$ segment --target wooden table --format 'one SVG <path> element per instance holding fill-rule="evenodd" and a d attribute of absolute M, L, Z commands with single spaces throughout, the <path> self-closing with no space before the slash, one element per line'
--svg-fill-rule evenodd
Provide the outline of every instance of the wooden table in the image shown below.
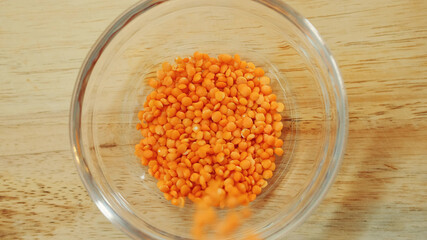
<path fill-rule="evenodd" d="M 327 0 L 299 1 L 292 0 L 288 3 L 309 19 L 317 28 L 328 44 L 341 68 L 348 95 L 350 124 L 348 146 L 339 176 L 326 198 L 307 221 L 290 235 L 289 239 L 420 239 L 427 237 L 427 8 L 427 2 L 423 0 L 406 0 L 350 1 Z M 43 0 L 39 1 L 1 0 L 0 8 L 0 239 L 122 239 L 126 236 L 110 224 L 91 201 L 78 176 L 71 156 L 68 135 L 68 117 L 71 94 L 79 68 L 91 45 L 114 18 L 136 1 L 132 0 L 85 0 L 63 1 Z"/>

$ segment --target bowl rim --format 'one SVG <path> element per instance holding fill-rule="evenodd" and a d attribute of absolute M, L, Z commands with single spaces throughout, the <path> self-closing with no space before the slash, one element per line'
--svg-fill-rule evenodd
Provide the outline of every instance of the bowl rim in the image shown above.
<path fill-rule="evenodd" d="M 131 224 L 124 218 L 118 214 L 103 192 L 99 188 L 97 183 L 90 171 L 89 164 L 80 145 L 81 139 L 81 122 L 82 108 L 86 87 L 88 83 L 93 69 L 104 50 L 116 35 L 123 28 L 134 18 L 148 10 L 156 6 L 172 0 L 146 0 L 137 3 L 130 7 L 120 15 L 107 27 L 94 44 L 84 60 L 79 72 L 74 88 L 71 101 L 69 123 L 69 129 L 71 149 L 79 175 L 88 193 L 92 200 L 107 219 L 122 231 L 132 238 L 152 239 L 156 237 L 149 233 L 142 231 Z M 337 121 L 337 126 L 335 142 L 330 166 L 327 170 L 326 176 L 321 183 L 320 186 L 311 197 L 305 207 L 293 217 L 294 221 L 269 235 L 276 234 L 283 235 L 303 222 L 310 214 L 321 202 L 334 181 L 343 158 L 347 141 L 348 129 L 348 110 L 347 98 L 342 77 L 337 64 L 326 44 L 316 29 L 307 19 L 281 0 L 250 0 L 259 3 L 277 12 L 282 15 L 286 12 L 286 18 L 302 29 L 311 39 L 313 45 L 323 58 L 327 65 L 329 73 L 335 80 L 332 84 L 336 99 Z"/>

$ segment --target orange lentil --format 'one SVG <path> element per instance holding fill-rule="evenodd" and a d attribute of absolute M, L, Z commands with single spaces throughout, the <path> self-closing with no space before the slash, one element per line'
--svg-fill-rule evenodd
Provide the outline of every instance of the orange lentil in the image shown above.
<path fill-rule="evenodd" d="M 270 78 L 266 76 L 262 76 L 260 79 L 261 86 L 262 85 L 266 85 L 270 84 Z"/>
<path fill-rule="evenodd" d="M 252 92 L 250 95 L 250 99 L 253 101 L 257 101 L 259 97 L 259 93 L 257 92 Z"/>
<path fill-rule="evenodd" d="M 215 122 L 219 122 L 221 119 L 222 114 L 219 112 L 217 111 L 213 113 L 212 116 L 212 120 Z"/>
<path fill-rule="evenodd" d="M 209 71 L 213 73 L 218 73 L 220 71 L 220 67 L 219 66 L 214 64 L 215 65 L 210 65 L 209 67 Z"/>
<path fill-rule="evenodd" d="M 246 159 L 240 162 L 240 167 L 245 170 L 249 169 L 251 164 L 250 165 L 250 161 Z"/>
<path fill-rule="evenodd" d="M 280 148 L 283 144 L 283 140 L 279 139 L 276 139 L 275 142 L 275 147 Z"/>
<path fill-rule="evenodd" d="M 149 79 L 149 85 L 154 88 L 156 88 L 160 85 L 159 84 L 158 80 L 157 80 L 153 78 Z"/>
<path fill-rule="evenodd" d="M 183 97 L 181 101 L 182 105 L 187 106 L 191 105 L 192 103 L 192 99 L 188 97 Z"/>
<path fill-rule="evenodd" d="M 226 129 L 231 132 L 235 130 L 236 128 L 236 124 L 234 122 L 230 122 L 226 125 Z"/>
<path fill-rule="evenodd" d="M 269 85 L 265 85 L 261 87 L 261 92 L 265 95 L 267 95 L 271 93 L 272 91 L 271 87 Z"/>
<path fill-rule="evenodd" d="M 215 99 L 220 102 L 223 100 L 224 100 L 225 96 L 225 93 L 221 91 L 219 91 L 215 93 Z"/>
<path fill-rule="evenodd" d="M 248 97 L 249 96 L 251 92 L 251 88 L 244 84 L 239 84 L 238 89 L 239 93 L 244 97 Z"/>
<path fill-rule="evenodd" d="M 282 103 L 278 103 L 277 106 L 277 111 L 279 112 L 283 112 L 284 110 L 284 104 Z"/>
<path fill-rule="evenodd" d="M 249 117 L 244 117 L 243 120 L 242 124 L 244 128 L 248 128 L 248 129 L 252 127 L 253 123 L 253 120 Z"/>
<path fill-rule="evenodd" d="M 279 156 L 282 156 L 284 152 L 282 148 L 275 148 L 274 151 L 275 154 Z"/>
<path fill-rule="evenodd" d="M 256 68 L 254 72 L 257 77 L 260 77 L 264 75 L 264 70 L 261 68 Z"/>
<path fill-rule="evenodd" d="M 247 99 L 245 98 L 240 98 L 239 101 L 239 103 L 243 105 L 247 105 L 248 103 Z"/>

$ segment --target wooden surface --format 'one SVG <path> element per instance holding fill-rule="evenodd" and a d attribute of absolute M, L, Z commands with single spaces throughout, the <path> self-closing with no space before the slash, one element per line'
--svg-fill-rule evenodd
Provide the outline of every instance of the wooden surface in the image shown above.
<path fill-rule="evenodd" d="M 329 0 L 301 1 L 292 0 L 287 2 L 309 19 L 317 28 L 328 44 L 340 66 L 348 94 L 350 123 L 348 145 L 343 164 L 338 177 L 325 199 L 310 218 L 289 236 L 290 239 L 423 239 L 427 234 L 427 32 L 427 1 L 386 0 L 372 1 L 351 0 L 347 1 Z M 114 18 L 136 1 L 90 0 L 61 1 L 45 0 L 35 1 L 13 0 L 0 0 L 0 239 L 123 239 L 127 237 L 109 223 L 90 200 L 78 176 L 71 156 L 68 137 L 68 117 L 71 94 L 79 68 L 91 45 Z"/>

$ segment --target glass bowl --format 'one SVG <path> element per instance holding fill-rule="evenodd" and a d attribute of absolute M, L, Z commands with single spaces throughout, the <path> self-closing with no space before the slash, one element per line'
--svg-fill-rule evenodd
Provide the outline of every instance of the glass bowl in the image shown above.
<path fill-rule="evenodd" d="M 250 231 L 266 239 L 282 239 L 287 232 L 303 221 L 321 201 L 336 175 L 342 157 L 347 135 L 347 105 L 343 82 L 336 63 L 316 30 L 307 20 L 280 0 L 237 1 L 233 0 L 151 0 L 140 2 L 125 12 L 109 26 L 95 44 L 83 64 L 76 83 L 71 106 L 70 131 L 72 149 L 81 178 L 95 204 L 108 219 L 131 237 L 137 239 L 191 239 L 190 231 L 194 205 L 187 202 L 182 209 L 170 204 L 156 187 L 156 183 L 134 154 L 134 146 L 142 137 L 135 127 L 138 122 L 137 114 L 142 108 L 143 102 L 150 89 L 145 79 L 153 75 L 163 61 L 173 62 L 176 56 L 190 56 L 197 50 L 215 56 L 222 53 L 239 54 L 243 60 L 251 61 L 263 68 L 271 78 L 274 91 L 286 107 L 283 117 L 284 128 L 283 133 L 285 155 L 276 159 L 277 169 L 268 186 L 258 198 L 250 204 L 253 214 L 231 238 L 240 238 Z"/>

